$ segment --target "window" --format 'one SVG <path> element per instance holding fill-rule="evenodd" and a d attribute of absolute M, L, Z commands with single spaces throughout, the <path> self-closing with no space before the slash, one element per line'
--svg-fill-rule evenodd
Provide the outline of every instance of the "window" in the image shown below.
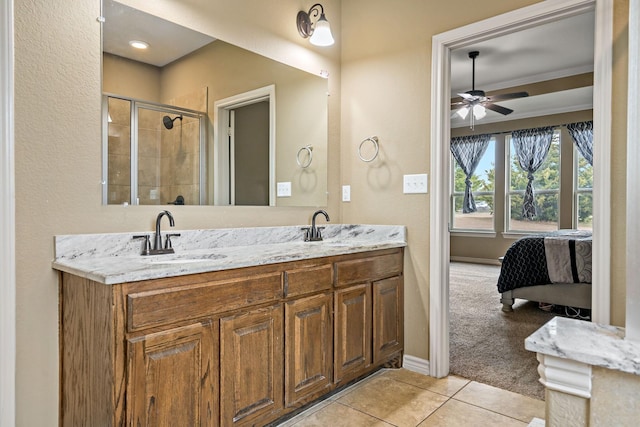
<path fill-rule="evenodd" d="M 452 187 L 451 207 L 452 216 L 451 220 L 452 230 L 487 231 L 494 231 L 495 178 L 495 171 L 496 143 L 495 138 L 491 138 L 488 146 L 471 179 L 472 185 L 472 192 L 476 205 L 477 212 L 463 214 L 462 209 L 465 187 L 465 175 L 462 169 L 452 157 Z"/>
<path fill-rule="evenodd" d="M 574 145 L 574 157 L 575 161 L 574 174 L 574 193 L 576 196 L 574 203 L 574 222 L 577 228 L 583 230 L 592 230 L 593 208 L 593 198 L 592 194 L 593 188 L 593 167 L 588 162 L 580 153 Z"/>
<path fill-rule="evenodd" d="M 522 209 L 525 191 L 528 180 L 527 173 L 519 165 L 513 144 L 510 136 L 505 137 L 507 150 L 506 156 L 507 190 L 507 218 L 506 231 L 525 232 L 536 232 L 557 230 L 559 226 L 560 161 L 560 135 L 558 129 L 554 133 L 548 154 L 542 165 L 534 174 L 533 186 L 534 190 L 534 198 L 536 209 L 536 216 L 533 220 L 523 219 L 522 214 Z"/>

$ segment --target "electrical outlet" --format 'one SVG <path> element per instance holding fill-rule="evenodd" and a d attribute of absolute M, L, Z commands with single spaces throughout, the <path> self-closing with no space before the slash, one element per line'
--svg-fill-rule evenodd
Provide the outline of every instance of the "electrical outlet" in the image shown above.
<path fill-rule="evenodd" d="M 342 188 L 342 201 L 345 202 L 349 202 L 350 200 L 350 185 L 343 185 Z"/>
<path fill-rule="evenodd" d="M 404 194 L 424 194 L 428 193 L 428 179 L 427 174 L 414 174 L 410 175 L 403 175 L 403 190 Z"/>
<path fill-rule="evenodd" d="M 291 182 L 278 182 L 277 185 L 277 197 L 291 197 Z"/>

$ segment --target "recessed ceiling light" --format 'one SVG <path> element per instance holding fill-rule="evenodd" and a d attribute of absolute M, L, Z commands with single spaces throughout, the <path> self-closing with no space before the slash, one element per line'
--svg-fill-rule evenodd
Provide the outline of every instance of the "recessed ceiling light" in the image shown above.
<path fill-rule="evenodd" d="M 147 49 L 149 46 L 149 44 L 143 41 L 136 40 L 132 40 L 128 42 L 131 46 L 137 49 Z"/>

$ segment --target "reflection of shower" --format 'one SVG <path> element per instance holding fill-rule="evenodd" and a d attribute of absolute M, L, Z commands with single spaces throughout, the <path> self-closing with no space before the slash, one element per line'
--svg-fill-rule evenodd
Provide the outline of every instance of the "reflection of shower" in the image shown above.
<path fill-rule="evenodd" d="M 172 119 L 168 116 L 164 116 L 163 119 L 163 123 L 165 127 L 165 128 L 169 130 L 173 128 L 174 124 L 174 122 L 176 119 L 180 119 L 182 122 L 183 117 L 184 116 L 181 115 L 177 116 Z"/>

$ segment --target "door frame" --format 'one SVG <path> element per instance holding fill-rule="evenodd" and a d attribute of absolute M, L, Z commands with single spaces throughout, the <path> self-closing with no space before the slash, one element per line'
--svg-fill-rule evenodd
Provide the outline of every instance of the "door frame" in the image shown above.
<path fill-rule="evenodd" d="M 515 32 L 541 23 L 554 21 L 595 9 L 594 95 L 593 118 L 594 123 L 593 260 L 592 320 L 605 325 L 610 323 L 610 202 L 611 150 L 608 141 L 611 134 L 611 118 L 612 46 L 613 0 L 560 0 L 542 2 L 436 35 L 432 38 L 431 115 L 431 174 L 432 178 L 430 219 L 429 328 L 429 371 L 431 376 L 443 377 L 449 374 L 449 267 L 450 243 L 449 239 L 450 145 L 450 50 L 467 46 L 476 41 Z"/>
<path fill-rule="evenodd" d="M 14 102 L 14 19 L 13 0 L 7 0 L 0 5 L 0 234 L 2 238 L 0 242 L 0 347 L 4 350 L 0 362 L 0 425 L 15 426 L 16 386 L 16 268 L 15 245 L 15 146 L 14 119 L 15 115 Z"/>
<path fill-rule="evenodd" d="M 276 106 L 275 85 L 270 85 L 215 101 L 214 106 L 214 119 L 215 127 L 213 148 L 212 152 L 213 158 L 210 164 L 214 164 L 213 179 L 213 196 L 209 199 L 214 201 L 214 205 L 228 205 L 231 199 L 229 192 L 229 185 L 230 175 L 229 160 L 232 155 L 224 142 L 228 136 L 230 110 L 266 100 L 269 100 L 269 206 L 275 206 L 276 198 Z"/>

